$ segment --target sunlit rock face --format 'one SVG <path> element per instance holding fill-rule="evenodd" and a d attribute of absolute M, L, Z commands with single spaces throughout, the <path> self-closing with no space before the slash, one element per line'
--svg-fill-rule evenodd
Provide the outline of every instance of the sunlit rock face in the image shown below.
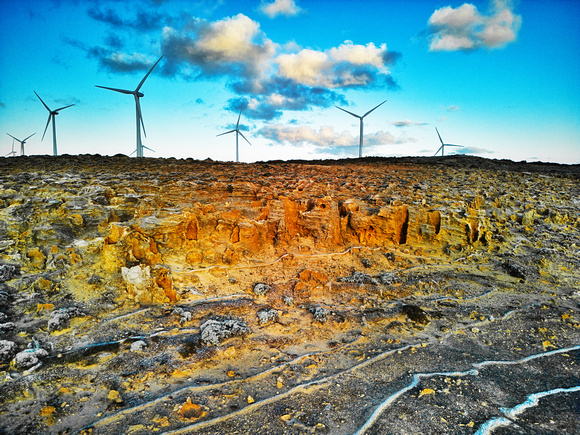
<path fill-rule="evenodd" d="M 4 158 L 0 164 L 0 416 L 23 414 L 34 418 L 0 419 L 0 433 L 65 433 L 83 430 L 87 433 L 148 433 L 189 428 L 200 433 L 265 433 L 308 431 L 315 433 L 353 433 L 369 424 L 371 434 L 397 432 L 384 421 L 371 416 L 378 405 L 410 383 L 407 373 L 423 373 L 434 382 L 400 394 L 422 413 L 421 404 L 445 390 L 450 404 L 458 400 L 449 381 L 436 379 L 435 372 L 468 372 L 477 363 L 499 359 L 514 361 L 544 352 L 546 364 L 576 373 L 562 355 L 578 355 L 580 215 L 579 166 L 516 163 L 467 157 L 385 159 L 239 164 L 189 160 L 86 156 Z M 484 424 L 486 414 L 474 395 L 468 407 L 454 416 L 441 414 L 416 426 L 401 421 L 401 432 L 434 432 L 428 421 L 445 421 L 450 429 Z M 471 389 L 491 404 L 494 388 L 509 388 L 505 380 L 489 378 Z M 317 385 L 337 385 L 331 394 L 321 395 Z M 565 376 L 552 387 L 569 388 Z M 561 421 L 568 421 L 567 410 L 561 410 Z M 361 407 L 349 407 L 354 396 Z"/>

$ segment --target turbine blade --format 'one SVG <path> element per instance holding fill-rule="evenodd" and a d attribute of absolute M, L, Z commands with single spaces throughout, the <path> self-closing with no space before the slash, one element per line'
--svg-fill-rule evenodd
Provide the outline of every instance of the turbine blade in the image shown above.
<path fill-rule="evenodd" d="M 236 129 L 238 129 L 239 123 L 241 117 L 242 109 L 240 109 L 240 111 L 238 119 L 236 125 Z"/>
<path fill-rule="evenodd" d="M 133 152 L 129 154 L 129 157 L 135 153 L 136 151 L 135 149 Z"/>
<path fill-rule="evenodd" d="M 446 144 L 445 145 L 445 146 L 449 146 L 460 147 L 465 147 L 462 145 Z"/>
<path fill-rule="evenodd" d="M 238 131 L 235 129 L 233 130 L 232 130 L 216 135 L 216 137 L 231 133 Z"/>
<path fill-rule="evenodd" d="M 34 91 L 34 92 L 39 99 L 48 111 L 51 112 L 50 108 L 48 107 L 38 94 Z"/>
<path fill-rule="evenodd" d="M 96 85 L 95 85 L 96 87 L 114 91 L 119 92 L 125 94 L 134 94 L 134 92 L 132 91 L 122 89 L 107 87 Z"/>
<path fill-rule="evenodd" d="M 357 118 L 361 119 L 361 116 L 355 114 L 351 112 L 337 106 L 334 107 L 339 108 L 337 109 L 341 110 Z"/>
<path fill-rule="evenodd" d="M 136 93 L 141 88 L 145 81 L 152 71 L 160 61 L 163 57 L 162 55 L 158 60 L 151 68 L 139 84 L 135 91 Z"/>
<path fill-rule="evenodd" d="M 19 142 L 21 142 L 20 140 L 8 133 L 6 133 L 6 134 L 14 139 Z"/>
<path fill-rule="evenodd" d="M 439 138 L 442 145 L 444 144 L 440 135 L 438 131 L 437 127 L 435 127 Z"/>
<path fill-rule="evenodd" d="M 443 144 L 436 152 L 434 155 L 435 156 L 439 153 L 440 149 L 441 151 L 443 147 Z"/>
<path fill-rule="evenodd" d="M 55 112 L 58 112 L 62 110 L 75 105 L 76 104 L 73 104 L 69 105 L 56 109 Z"/>
<path fill-rule="evenodd" d="M 238 129 L 238 132 L 250 146 L 252 145 Z"/>
<path fill-rule="evenodd" d="M 47 129 L 50 123 L 51 119 L 51 114 L 49 114 L 49 115 L 45 129 L 43 133 L 43 135 L 41 141 L 42 141 L 45 135 Z"/>
<path fill-rule="evenodd" d="M 147 149 L 153 152 L 157 152 L 156 151 L 144 145 L 142 145 L 142 147 Z"/>
<path fill-rule="evenodd" d="M 35 135 L 37 133 L 33 133 L 33 134 L 29 136 L 22 141 L 23 143 L 31 137 Z"/>
<path fill-rule="evenodd" d="M 362 117 L 363 118 L 365 117 L 373 111 L 379 107 L 387 101 L 388 100 L 384 100 L 384 101 L 380 103 L 380 104 L 376 106 L 372 109 L 365 113 Z"/>

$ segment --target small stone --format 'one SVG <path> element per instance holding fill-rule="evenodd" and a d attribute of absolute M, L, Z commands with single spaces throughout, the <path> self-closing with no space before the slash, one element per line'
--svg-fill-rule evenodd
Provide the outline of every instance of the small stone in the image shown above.
<path fill-rule="evenodd" d="M 258 296 L 262 296 L 269 292 L 272 288 L 268 285 L 263 283 L 258 283 L 254 285 L 253 290 L 254 294 Z"/>
<path fill-rule="evenodd" d="M 4 264 L 0 265 L 0 282 L 3 282 L 11 280 L 16 276 L 20 275 L 20 267 L 19 265 L 9 264 Z"/>
<path fill-rule="evenodd" d="M 328 310 L 323 307 L 312 307 L 308 309 L 313 315 L 315 320 L 321 323 L 325 323 L 327 321 L 328 315 Z"/>
<path fill-rule="evenodd" d="M 233 336 L 243 335 L 249 333 L 250 329 L 243 321 L 232 319 L 219 320 L 215 319 L 210 319 L 203 323 L 200 327 L 202 341 L 207 345 L 217 346 L 224 340 Z"/>
<path fill-rule="evenodd" d="M 266 309 L 268 310 L 263 310 L 258 312 L 257 314 L 260 324 L 264 325 L 265 324 L 269 323 L 271 321 L 275 321 L 279 319 L 279 313 L 277 310 L 273 309 Z"/>
<path fill-rule="evenodd" d="M 139 340 L 132 343 L 130 349 L 131 352 L 137 352 L 142 351 L 147 347 L 147 343 L 146 342 L 142 340 Z"/>
<path fill-rule="evenodd" d="M 0 340 L 0 362 L 5 362 L 11 359 L 16 350 L 17 346 L 14 342 L 6 340 Z"/>
<path fill-rule="evenodd" d="M 254 403 L 255 401 L 255 399 L 250 395 L 248 395 L 247 399 L 247 403 L 250 404 Z"/>
<path fill-rule="evenodd" d="M 293 298 L 289 296 L 285 296 L 283 300 L 286 306 L 292 306 L 294 304 L 294 300 Z"/>
<path fill-rule="evenodd" d="M 111 401 L 118 403 L 122 403 L 123 401 L 123 400 L 120 394 L 117 390 L 110 390 L 108 395 L 107 398 Z"/>
<path fill-rule="evenodd" d="M 21 369 L 25 370 L 33 367 L 40 363 L 40 358 L 48 356 L 48 352 L 46 350 L 39 348 L 35 349 L 29 349 L 18 353 L 12 361 L 11 365 L 17 369 Z"/>

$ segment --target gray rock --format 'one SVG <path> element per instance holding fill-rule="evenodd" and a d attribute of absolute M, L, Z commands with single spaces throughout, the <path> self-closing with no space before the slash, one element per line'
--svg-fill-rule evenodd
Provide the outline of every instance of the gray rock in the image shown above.
<path fill-rule="evenodd" d="M 17 353 L 12 363 L 16 369 L 21 369 L 25 370 L 33 367 L 39 364 L 41 358 L 48 356 L 48 352 L 46 350 L 39 348 L 35 349 L 28 349 L 24 351 Z"/>
<path fill-rule="evenodd" d="M 142 351 L 147 347 L 147 343 L 145 341 L 141 340 L 140 340 L 132 343 L 130 348 L 131 352 L 137 352 Z"/>
<path fill-rule="evenodd" d="M 265 324 L 269 323 L 270 321 L 274 321 L 278 320 L 279 316 L 279 312 L 277 310 L 273 309 L 265 309 L 267 310 L 262 310 L 257 313 L 257 314 L 260 324 L 264 325 Z"/>
<path fill-rule="evenodd" d="M 47 327 L 49 331 L 64 329 L 67 325 L 69 320 L 74 317 L 80 317 L 85 316 L 85 313 L 81 310 L 75 307 L 69 308 L 62 308 L 52 312 L 49 319 Z"/>
<path fill-rule="evenodd" d="M 0 340 L 0 362 L 5 362 L 10 360 L 14 354 L 16 350 L 17 346 L 14 342 L 6 340 Z"/>
<path fill-rule="evenodd" d="M 374 278 L 367 274 L 361 272 L 355 271 L 351 276 L 338 278 L 338 281 L 341 282 L 347 283 L 366 284 L 378 285 L 380 284 L 378 280 Z"/>
<path fill-rule="evenodd" d="M 207 345 L 217 346 L 223 341 L 233 336 L 244 335 L 250 332 L 250 328 L 243 321 L 232 319 L 220 320 L 210 319 L 203 323 L 200 327 L 202 341 Z"/>
<path fill-rule="evenodd" d="M 320 323 L 324 323 L 327 321 L 328 315 L 329 313 L 327 309 L 323 307 L 310 307 L 309 310 L 312 315 L 313 313 L 314 319 L 315 321 L 319 321 Z"/>
<path fill-rule="evenodd" d="M 254 285 L 253 290 L 254 294 L 259 295 L 257 296 L 262 296 L 269 292 L 272 288 L 268 285 L 263 283 L 258 283 Z"/>
<path fill-rule="evenodd" d="M 20 267 L 19 265 L 9 264 L 4 264 L 0 265 L 0 282 L 3 282 L 8 281 L 12 279 L 20 274 Z"/>

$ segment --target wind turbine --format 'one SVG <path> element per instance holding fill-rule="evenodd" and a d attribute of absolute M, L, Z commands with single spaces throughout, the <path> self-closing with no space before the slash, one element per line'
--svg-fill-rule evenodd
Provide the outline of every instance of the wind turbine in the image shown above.
<path fill-rule="evenodd" d="M 153 150 L 147 147 L 142 144 L 141 135 L 141 127 L 143 127 L 143 132 L 146 138 L 146 133 L 142 117 L 142 113 L 139 99 L 145 95 L 139 91 L 145 81 L 153 70 L 163 57 L 162 55 L 155 64 L 151 68 L 142 80 L 134 91 L 115 88 L 100 86 L 96 85 L 96 87 L 106 89 L 125 94 L 133 95 L 135 100 L 136 108 L 136 157 L 143 157 L 143 148 L 146 148 L 154 152 Z"/>
<path fill-rule="evenodd" d="M 360 122 L 360 133 L 359 154 L 359 158 L 362 157 L 363 138 L 363 134 L 364 126 L 363 119 L 372 112 L 387 101 L 388 100 L 384 100 L 384 101 L 376 106 L 372 109 L 365 113 L 364 115 L 360 116 L 337 106 L 334 106 L 337 108 L 357 118 L 359 118 Z"/>
<path fill-rule="evenodd" d="M 443 142 L 443 141 L 438 131 L 437 127 L 435 127 L 440 140 L 441 144 L 440 148 L 438 149 L 434 155 L 435 157 L 440 150 L 441 152 L 441 156 L 444 156 L 444 147 L 447 146 L 460 147 L 464 147 L 461 145 L 447 144 Z"/>
<path fill-rule="evenodd" d="M 11 152 L 10 152 L 3 157 L 14 156 L 16 155 L 16 151 L 14 149 L 14 138 L 12 144 L 12 148 Z"/>
<path fill-rule="evenodd" d="M 21 143 L 21 155 L 24 155 L 24 145 L 28 139 L 34 135 L 36 134 L 34 133 L 23 140 L 20 140 L 17 138 L 8 133 L 6 133 L 7 135 L 11 137 L 15 140 Z M 12 154 L 15 154 L 15 152 L 13 149 Z"/>
<path fill-rule="evenodd" d="M 251 147 L 251 144 L 239 129 L 239 124 L 241 116 L 242 110 L 241 108 L 239 115 L 236 125 L 235 129 L 219 134 L 216 137 L 235 132 L 236 134 L 236 162 L 239 162 L 238 139 L 238 135 L 241 135 Z"/>
<path fill-rule="evenodd" d="M 74 106 L 74 104 L 69 105 L 59 108 L 55 110 L 51 110 L 36 92 L 34 91 L 36 95 L 45 107 L 49 112 L 48 120 L 41 140 L 44 138 L 48 126 L 52 119 L 53 133 L 53 155 L 57 157 L 57 150 L 56 131 L 55 116 L 59 114 L 59 110 L 60 111 L 69 107 Z"/>

